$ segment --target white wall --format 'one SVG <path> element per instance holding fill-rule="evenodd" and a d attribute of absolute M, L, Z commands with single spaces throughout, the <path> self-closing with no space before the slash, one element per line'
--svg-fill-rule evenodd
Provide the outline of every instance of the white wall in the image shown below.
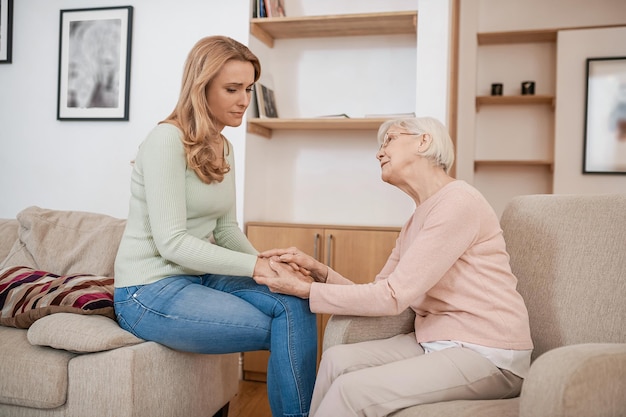
<path fill-rule="evenodd" d="M 558 42 L 559 46 L 557 76 L 557 108 L 555 132 L 555 167 L 554 192 L 563 194 L 580 193 L 606 193 L 617 192 L 626 193 L 626 175 L 582 174 L 584 135 L 586 76 L 586 59 L 596 57 L 626 57 L 626 27 L 620 28 L 563 31 L 559 35 Z"/>
<path fill-rule="evenodd" d="M 450 60 L 450 46 L 452 31 L 451 25 L 452 11 L 452 0 L 418 0 L 418 17 L 416 85 L 416 115 L 435 117 L 446 125 L 449 116 Z"/>
<path fill-rule="evenodd" d="M 184 60 L 194 43 L 203 36 L 218 34 L 228 35 L 244 43 L 248 42 L 249 0 L 208 1 L 188 0 L 129 0 L 125 1 L 101 0 L 96 3 L 77 0 L 15 0 L 14 5 L 13 64 L 0 65 L 0 200 L 0 218 L 10 218 L 29 205 L 37 205 L 48 208 L 93 211 L 126 218 L 129 195 L 130 161 L 134 156 L 139 144 L 151 128 L 170 113 L 177 100 Z M 105 122 L 57 121 L 56 116 L 60 9 L 134 5 L 130 95 L 130 120 Z M 234 144 L 236 152 L 240 200 L 243 195 L 245 127 L 224 131 Z"/>

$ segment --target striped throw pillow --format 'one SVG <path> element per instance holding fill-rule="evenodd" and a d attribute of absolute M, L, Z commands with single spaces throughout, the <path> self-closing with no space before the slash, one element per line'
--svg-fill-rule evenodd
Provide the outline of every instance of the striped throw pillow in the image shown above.
<path fill-rule="evenodd" d="M 38 319 L 51 314 L 61 312 L 103 315 L 115 320 L 113 304 L 113 278 L 84 274 L 60 275 L 23 266 L 15 266 L 0 270 L 0 325 L 27 329 Z"/>

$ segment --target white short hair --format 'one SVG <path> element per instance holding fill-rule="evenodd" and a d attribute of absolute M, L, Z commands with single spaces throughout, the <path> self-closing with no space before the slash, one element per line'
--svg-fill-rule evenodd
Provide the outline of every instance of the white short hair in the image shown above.
<path fill-rule="evenodd" d="M 454 162 L 454 145 L 447 129 L 439 120 L 431 117 L 418 117 L 416 118 L 408 118 L 394 119 L 386 121 L 381 125 L 378 131 L 378 143 L 382 144 L 389 128 L 394 127 L 399 127 L 405 129 L 409 132 L 417 134 L 428 134 L 432 137 L 432 142 L 429 148 L 421 155 L 429 159 L 435 164 L 444 168 L 445 172 L 448 174 Z"/>

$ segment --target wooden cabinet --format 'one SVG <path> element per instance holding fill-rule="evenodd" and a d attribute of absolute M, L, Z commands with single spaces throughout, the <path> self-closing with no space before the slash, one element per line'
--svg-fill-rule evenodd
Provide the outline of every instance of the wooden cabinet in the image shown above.
<path fill-rule="evenodd" d="M 297 17 L 253 18 L 250 22 L 250 33 L 270 48 L 274 48 L 275 39 L 291 39 L 358 36 L 373 36 L 417 33 L 417 11 L 392 12 Z M 277 118 L 253 118 L 248 120 L 248 132 L 270 138 L 273 130 L 376 130 L 385 119 L 381 118 L 300 118 L 281 119 Z"/>
<path fill-rule="evenodd" d="M 255 223 L 251 222 L 246 225 L 246 234 L 254 246 L 261 251 L 274 248 L 285 248 L 294 246 L 328 265 L 342 275 L 358 283 L 371 282 L 384 265 L 395 244 L 400 229 L 387 227 L 361 227 L 268 223 Z M 268 352 L 245 352 L 243 356 L 243 367 L 244 379 L 265 381 L 265 371 L 267 364 Z M 321 314 L 318 318 L 318 361 L 321 354 L 322 338 L 329 315 Z"/>

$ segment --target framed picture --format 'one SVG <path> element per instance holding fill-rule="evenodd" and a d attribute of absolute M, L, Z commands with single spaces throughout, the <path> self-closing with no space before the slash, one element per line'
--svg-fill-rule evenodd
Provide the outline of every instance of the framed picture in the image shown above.
<path fill-rule="evenodd" d="M 255 91 L 257 100 L 258 113 L 260 118 L 277 118 L 278 116 L 274 91 L 266 86 L 257 82 Z"/>
<path fill-rule="evenodd" d="M 626 174 L 626 57 L 606 57 L 604 58 L 587 58 L 586 63 L 587 84 L 586 93 L 586 110 L 583 167 L 583 173 L 590 174 Z"/>
<path fill-rule="evenodd" d="M 0 0 L 0 63 L 12 63 L 12 36 L 13 14 L 13 0 Z"/>
<path fill-rule="evenodd" d="M 132 19 L 133 6 L 84 9 L 60 10 L 59 64 L 58 85 L 58 101 L 57 120 L 129 120 L 129 101 Z"/>

